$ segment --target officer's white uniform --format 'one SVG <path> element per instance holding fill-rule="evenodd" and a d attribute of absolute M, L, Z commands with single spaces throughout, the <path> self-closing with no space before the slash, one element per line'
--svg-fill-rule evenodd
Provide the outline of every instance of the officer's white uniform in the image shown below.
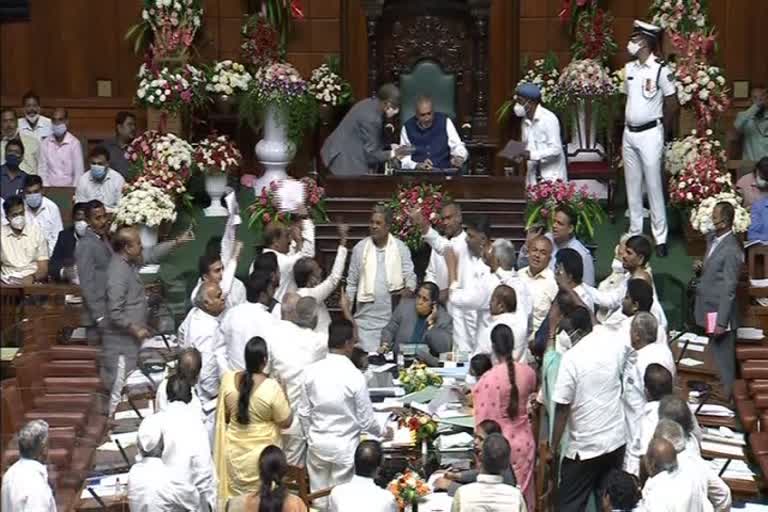
<path fill-rule="evenodd" d="M 630 218 L 629 235 L 642 234 L 643 222 L 643 206 L 642 201 L 644 180 L 650 206 L 652 232 L 657 245 L 665 244 L 667 240 L 667 225 L 662 183 L 662 164 L 664 145 L 663 110 L 664 98 L 676 94 L 676 89 L 669 77 L 670 70 L 658 60 L 656 56 L 652 55 L 643 64 L 638 60 L 627 63 L 625 67 L 626 78 L 623 93 L 627 95 L 625 114 L 626 124 L 623 137 L 623 157 Z"/>

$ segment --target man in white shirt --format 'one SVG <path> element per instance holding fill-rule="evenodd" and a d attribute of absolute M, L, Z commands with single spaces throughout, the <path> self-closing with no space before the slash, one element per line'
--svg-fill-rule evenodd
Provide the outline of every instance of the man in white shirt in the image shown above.
<path fill-rule="evenodd" d="M 416 104 L 415 115 L 404 123 L 401 129 L 400 142 L 401 147 L 414 146 L 414 153 L 401 158 L 401 168 L 406 169 L 428 170 L 437 169 L 460 168 L 467 159 L 468 154 L 467 150 L 450 118 L 442 112 L 434 112 L 432 99 L 426 95 L 418 98 Z"/>
<path fill-rule="evenodd" d="M 707 500 L 692 476 L 680 469 L 678 464 L 677 455 L 674 447 L 669 441 L 655 436 L 651 441 L 646 454 L 645 464 L 649 478 L 645 483 L 642 494 L 643 501 L 641 510 L 649 512 L 702 512 L 706 511 Z"/>
<path fill-rule="evenodd" d="M 463 218 L 460 204 L 453 202 L 446 202 L 441 209 L 442 229 L 443 235 L 454 251 L 458 255 L 462 253 L 461 249 L 466 243 L 466 234 L 463 228 Z M 435 283 L 440 290 L 440 301 L 450 308 L 447 302 L 449 285 L 446 265 L 444 256 L 433 247 L 431 251 L 429 263 L 425 273 L 424 281 Z M 422 223 L 422 229 L 425 239 L 429 243 L 430 239 L 434 241 L 438 240 L 439 236 L 436 231 L 433 235 L 428 228 L 424 234 L 424 227 Z M 420 222 L 423 217 L 419 217 Z"/>
<path fill-rule="evenodd" d="M 526 146 L 526 151 L 521 157 L 528 160 L 526 182 L 528 186 L 533 185 L 542 180 L 567 180 L 566 159 L 562 145 L 560 122 L 555 114 L 541 105 L 541 90 L 537 85 L 530 83 L 525 83 L 518 86 L 516 93 L 516 103 L 514 107 L 514 114 L 522 119 L 522 143 Z"/>
<path fill-rule="evenodd" d="M 18 435 L 18 441 L 20 457 L 5 473 L 2 478 L 1 509 L 7 511 L 56 512 L 56 507 L 51 488 L 48 482 L 48 473 L 45 465 L 48 453 L 48 441 L 49 428 L 47 423 L 42 420 L 33 420 L 23 426 Z"/>
<path fill-rule="evenodd" d="M 195 487 L 200 496 L 200 510 L 208 510 L 204 507 L 209 506 L 211 510 L 216 510 L 217 498 L 217 480 L 213 463 L 208 433 L 201 418 L 200 410 L 191 405 L 192 397 L 192 386 L 179 376 L 175 375 L 169 378 L 167 386 L 168 406 L 163 412 L 157 413 L 161 418 L 162 437 L 164 446 L 162 460 L 168 468 L 168 475 L 189 483 Z"/>
<path fill-rule="evenodd" d="M 594 261 L 591 252 L 576 238 L 574 233 L 576 221 L 576 218 L 573 211 L 563 206 L 561 206 L 555 209 L 554 220 L 551 236 L 554 244 L 553 258 L 556 258 L 559 251 L 568 248 L 576 251 L 582 259 L 583 271 L 583 283 L 590 286 L 595 286 L 595 280 Z"/>
<path fill-rule="evenodd" d="M 172 363 L 171 370 L 158 386 L 155 397 L 155 412 L 160 412 L 167 409 L 170 403 L 168 397 L 168 383 L 172 376 L 177 376 L 186 382 L 191 386 L 191 391 L 192 395 L 190 405 L 195 409 L 201 411 L 201 417 L 205 422 L 205 415 L 200 397 L 196 387 L 198 383 L 202 367 L 202 357 L 200 352 L 195 348 L 186 347 L 180 351 L 175 361 Z"/>
<path fill-rule="evenodd" d="M 42 179 L 38 176 L 32 175 L 26 177 L 24 187 L 25 213 L 28 222 L 36 222 L 38 226 L 42 231 L 48 245 L 49 256 L 53 253 L 59 233 L 63 230 L 63 225 L 59 207 L 51 200 L 44 195 Z"/>
<path fill-rule="evenodd" d="M 192 294 L 193 301 L 203 285 L 209 282 L 217 284 L 225 301 L 225 308 L 229 309 L 246 302 L 246 288 L 242 281 L 235 276 L 235 274 L 243 244 L 238 240 L 234 245 L 234 253 L 227 265 L 223 264 L 218 246 L 206 249 L 206 253 L 199 258 L 198 263 L 199 278 Z"/>
<path fill-rule="evenodd" d="M 200 505 L 200 497 L 196 488 L 186 481 L 178 479 L 163 462 L 162 455 L 164 449 L 162 431 L 162 415 L 155 414 L 144 419 L 139 427 L 137 445 L 141 456 L 131 468 L 128 475 L 128 500 L 131 512 L 176 512 L 181 510 L 190 511 L 198 510 Z"/>
<path fill-rule="evenodd" d="M 293 275 L 293 269 L 296 262 L 303 257 L 313 258 L 315 254 L 315 226 L 311 219 L 307 217 L 300 220 L 300 230 L 298 224 L 287 227 L 276 224 L 269 224 L 264 231 L 264 244 L 265 248 L 263 252 L 267 253 L 271 252 L 276 254 L 280 275 L 280 284 L 275 294 L 275 299 L 281 302 L 286 292 L 295 291 L 296 287 Z M 306 216 L 306 208 L 302 206 L 302 213 Z M 292 242 L 296 245 L 292 249 Z"/>
<path fill-rule="evenodd" d="M 28 91 L 22 98 L 22 104 L 24 113 L 24 117 L 18 119 L 18 127 L 20 132 L 33 136 L 39 140 L 48 137 L 52 134 L 52 123 L 51 119 L 40 114 L 40 97 L 32 91 Z"/>
<path fill-rule="evenodd" d="M 576 249 L 566 248 L 557 252 L 555 259 L 555 277 L 560 290 L 568 290 L 574 293 L 588 311 L 594 312 L 594 303 L 590 294 L 583 282 L 583 261 Z"/>
<path fill-rule="evenodd" d="M 645 401 L 641 415 L 637 419 L 638 426 L 634 431 L 634 437 L 627 442 L 623 468 L 627 472 L 640 477 L 640 461 L 647 448 L 655 430 L 659 417 L 659 403 L 662 398 L 673 393 L 674 389 L 674 383 L 671 373 L 660 364 L 650 364 L 646 369 L 643 380 L 644 386 Z"/>
<path fill-rule="evenodd" d="M 661 419 L 655 429 L 654 437 L 663 438 L 672 444 L 676 451 L 679 469 L 697 483 L 698 493 L 706 495 L 707 501 L 704 505 L 704 510 L 713 510 L 717 512 L 723 512 L 731 510 L 731 491 L 725 482 L 719 477 L 702 457 L 694 450 L 690 449 L 681 426 L 672 420 Z"/>
<path fill-rule="evenodd" d="M 356 448 L 354 458 L 354 467 L 355 473 L 351 480 L 334 487 L 329 498 L 329 512 L 358 512 L 363 504 L 366 511 L 375 512 L 396 512 L 398 508 L 393 494 L 377 485 L 374 480 L 377 476 L 383 461 L 383 455 L 381 444 L 374 440 L 362 441 Z"/>
<path fill-rule="evenodd" d="M 313 258 L 305 257 L 298 260 L 293 269 L 293 274 L 297 289 L 297 294 L 302 297 L 313 297 L 317 303 L 317 311 L 318 319 L 315 331 L 323 335 L 326 340 L 331 320 L 325 301 L 332 295 L 341 281 L 344 273 L 348 251 L 346 247 L 348 238 L 349 226 L 342 224 L 337 226 L 339 241 L 336 256 L 330 274 L 323 280 L 323 270 Z"/>
<path fill-rule="evenodd" d="M 286 396 L 294 414 L 298 415 L 304 372 L 312 364 L 325 358 L 328 353 L 327 336 L 314 331 L 317 321 L 317 302 L 311 297 L 300 297 L 294 293 L 287 293 L 282 304 L 282 312 L 283 320 L 276 323 L 275 330 L 278 334 L 269 346 L 270 353 L 269 362 L 271 367 L 270 376 L 282 384 L 286 392 Z M 295 466 L 304 467 L 306 458 L 306 438 L 300 422 L 295 420 L 289 428 L 283 431 L 283 449 L 288 463 Z"/>
<path fill-rule="evenodd" d="M 514 340 L 513 360 L 520 363 L 527 363 L 530 356 L 528 348 L 528 317 L 522 312 L 517 300 L 517 295 L 514 289 L 501 283 L 492 292 L 490 303 L 490 317 L 489 322 L 478 330 L 477 343 L 473 356 L 480 353 L 492 354 L 491 334 L 497 325 L 506 325 L 512 330 Z"/>
<path fill-rule="evenodd" d="M 452 512 L 472 512 L 482 510 L 520 512 L 526 512 L 527 508 L 524 497 L 518 487 L 504 483 L 502 473 L 509 468 L 510 454 L 510 446 L 506 439 L 500 434 L 491 434 L 484 441 L 481 456 L 477 462 L 480 470 L 476 482 L 463 485 L 456 490 L 453 501 Z"/>
<path fill-rule="evenodd" d="M 244 351 L 249 340 L 255 336 L 261 336 L 269 345 L 274 338 L 273 332 L 276 319 L 270 312 L 268 308 L 272 301 L 276 287 L 274 276 L 265 269 L 257 268 L 250 276 L 246 285 L 246 302 L 224 311 L 216 337 L 216 356 L 220 376 L 230 370 L 245 370 Z"/>
<path fill-rule="evenodd" d="M 629 233 L 633 235 L 643 233 L 643 183 L 647 192 L 651 213 L 651 226 L 656 245 L 657 256 L 666 257 L 667 225 L 662 176 L 662 160 L 664 152 L 664 117 L 671 118 L 679 107 L 671 70 L 653 54 L 658 48 L 661 28 L 636 19 L 632 36 L 627 46 L 628 53 L 635 59 L 625 65 L 625 80 L 622 92 L 627 96 L 625 115 L 626 124 L 622 146 L 630 224 Z"/>
<path fill-rule="evenodd" d="M 533 306 L 533 300 L 529 291 L 518 273 L 515 269 L 516 255 L 515 248 L 511 241 L 504 239 L 496 239 L 493 243 L 492 257 L 488 263 L 494 273 L 499 279 L 501 283 L 514 289 L 516 296 L 518 310 L 525 315 L 529 322 L 532 320 Z"/>
<path fill-rule="evenodd" d="M 595 492 L 601 481 L 612 468 L 620 468 L 624 457 L 625 434 L 623 409 L 621 403 L 621 376 L 623 356 L 623 346 L 614 342 L 602 330 L 592 332 L 563 354 L 553 397 L 556 407 L 553 438 L 554 460 L 560 460 L 561 439 L 567 424 L 570 440 L 563 454 L 558 495 L 558 510 L 564 512 L 583 510 L 591 493 Z"/>
<path fill-rule="evenodd" d="M 35 222 L 27 222 L 24 203 L 21 197 L 14 195 L 3 202 L 3 208 L 8 225 L 0 225 L 0 279 L 4 284 L 27 285 L 36 282 L 42 282 L 48 275 L 49 252 L 46 241 L 41 230 Z"/>
<path fill-rule="evenodd" d="M 104 146 L 97 146 L 90 152 L 90 169 L 82 175 L 76 183 L 75 202 L 87 202 L 95 199 L 101 201 L 109 213 L 115 211 L 121 198 L 125 180 L 122 175 L 110 167 L 109 153 Z"/>
<path fill-rule="evenodd" d="M 15 111 L 11 108 L 3 108 L 0 117 L 0 164 L 5 163 L 5 150 L 7 142 L 14 139 L 20 139 L 24 147 L 24 156 L 18 168 L 29 174 L 37 174 L 38 163 L 39 159 L 39 140 L 34 136 L 19 130 Z"/>
<path fill-rule="evenodd" d="M 558 292 L 558 287 L 553 270 L 549 267 L 553 248 L 552 242 L 544 236 L 538 236 L 528 242 L 529 260 L 529 265 L 519 270 L 519 276 L 533 300 L 533 315 L 532 326 L 529 338 L 530 342 L 549 313 L 550 308 Z"/>
<path fill-rule="evenodd" d="M 304 379 L 299 408 L 299 417 L 308 442 L 307 466 L 312 492 L 348 482 L 353 476 L 354 451 L 364 431 L 381 437 L 384 429 L 375 419 L 364 375 L 355 367 L 350 358 L 355 346 L 354 328 L 351 322 L 345 320 L 331 323 L 328 344 L 329 353 L 326 358 L 313 364 L 304 370 Z"/>

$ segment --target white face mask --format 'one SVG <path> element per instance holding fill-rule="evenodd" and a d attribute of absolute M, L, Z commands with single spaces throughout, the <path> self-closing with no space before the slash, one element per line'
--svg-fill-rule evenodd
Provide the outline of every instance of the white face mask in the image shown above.
<path fill-rule="evenodd" d="M 29 123 L 34 125 L 38 120 L 39 118 L 39 114 L 26 114 L 25 116 L 27 120 Z"/>
<path fill-rule="evenodd" d="M 14 217 L 12 217 L 9 221 L 9 223 L 13 229 L 18 230 L 23 230 L 25 226 L 25 222 L 26 220 L 24 215 L 18 215 Z"/>
<path fill-rule="evenodd" d="M 561 330 L 556 336 L 556 351 L 559 353 L 564 353 L 572 347 L 572 341 L 570 336 L 565 330 Z"/>
<path fill-rule="evenodd" d="M 519 103 L 516 103 L 513 108 L 514 114 L 518 117 L 525 117 L 526 115 L 526 111 L 524 106 Z"/>
<path fill-rule="evenodd" d="M 768 181 L 765 180 L 759 176 L 756 176 L 755 181 L 756 186 L 760 189 L 764 189 L 768 188 Z"/>
<path fill-rule="evenodd" d="M 612 262 L 611 268 L 613 273 L 624 273 L 625 269 L 621 260 L 615 259 L 613 259 Z"/>
<path fill-rule="evenodd" d="M 74 226 L 75 232 L 78 236 L 82 237 L 85 233 L 87 229 L 88 225 L 86 221 L 84 220 L 74 221 Z"/>
<path fill-rule="evenodd" d="M 385 110 L 385 116 L 389 119 L 393 118 L 398 114 L 399 110 L 400 109 L 389 107 L 388 106 Z"/>
<path fill-rule="evenodd" d="M 629 41 L 627 45 L 627 50 L 630 55 L 634 57 L 638 54 L 641 48 L 640 44 L 634 41 Z"/>

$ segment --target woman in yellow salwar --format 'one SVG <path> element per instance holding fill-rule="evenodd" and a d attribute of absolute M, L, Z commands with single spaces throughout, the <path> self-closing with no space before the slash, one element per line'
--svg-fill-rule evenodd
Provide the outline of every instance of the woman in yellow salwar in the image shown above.
<path fill-rule="evenodd" d="M 283 390 L 277 381 L 267 377 L 263 372 L 267 364 L 268 354 L 266 342 L 261 337 L 253 337 L 245 347 L 245 370 L 228 372 L 222 378 L 218 399 L 214 456 L 219 482 L 219 503 L 226 503 L 228 498 L 258 491 L 260 487 L 259 468 L 259 456 L 268 445 L 282 446 L 280 431 L 292 423 L 292 412 Z"/>

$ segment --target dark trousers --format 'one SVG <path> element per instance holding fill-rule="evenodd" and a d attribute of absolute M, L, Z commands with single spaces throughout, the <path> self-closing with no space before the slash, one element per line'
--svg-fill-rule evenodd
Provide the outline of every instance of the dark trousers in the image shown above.
<path fill-rule="evenodd" d="M 604 477 L 613 469 L 621 469 L 625 451 L 625 445 L 609 453 L 586 460 L 563 458 L 561 465 L 561 477 L 558 489 L 558 504 L 557 511 L 562 512 L 580 512 L 585 510 L 591 493 L 596 493 L 600 488 Z"/>
<path fill-rule="evenodd" d="M 730 330 L 719 336 L 711 338 L 709 345 L 716 366 L 718 371 L 723 390 L 724 399 L 730 399 L 736 372 L 735 341 L 736 335 L 735 331 Z"/>

